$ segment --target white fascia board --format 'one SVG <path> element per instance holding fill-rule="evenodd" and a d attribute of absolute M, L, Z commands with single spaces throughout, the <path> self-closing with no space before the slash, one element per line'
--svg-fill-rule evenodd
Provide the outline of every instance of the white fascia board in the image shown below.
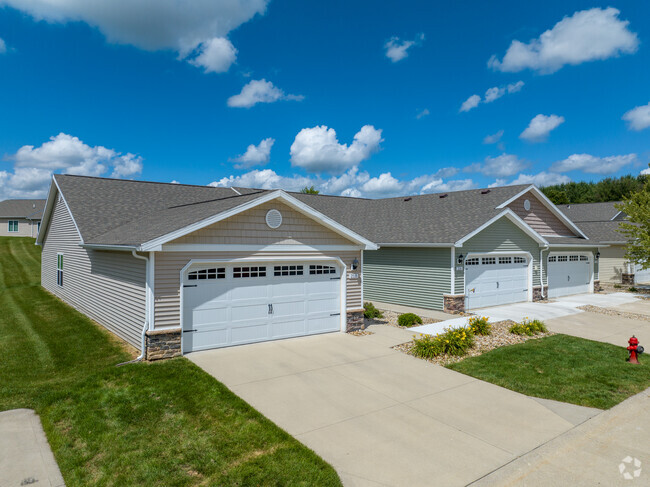
<path fill-rule="evenodd" d="M 554 244 L 549 244 L 550 249 L 551 248 L 572 248 L 583 247 L 587 248 L 602 247 L 609 247 L 609 245 L 603 245 L 603 243 L 580 244 L 574 244 L 566 243 L 560 244 L 556 243 Z"/>
<path fill-rule="evenodd" d="M 83 238 L 77 224 L 64 196 L 53 174 L 52 177 L 52 183 L 49 190 L 46 205 L 41 223 L 41 226 L 46 229 L 50 219 L 56 200 L 56 193 L 61 197 L 78 234 L 80 240 L 80 244 L 83 244 Z M 40 236 L 45 234 L 47 232 L 39 232 L 36 243 L 37 245 L 41 245 L 43 237 Z M 57 192 L 52 191 L 53 186 L 56 186 Z"/>
<path fill-rule="evenodd" d="M 252 245 L 222 244 L 164 244 L 158 250 L 168 252 L 209 252 L 214 251 L 231 252 L 236 251 L 259 252 L 263 252 L 267 251 L 272 252 L 276 251 L 283 252 L 306 252 L 347 251 L 354 251 L 363 250 L 363 245 L 314 245 L 316 246 L 298 244 L 294 245 L 288 244 Z"/>
<path fill-rule="evenodd" d="M 614 221 L 622 212 L 623 211 L 618 211 L 610 220 L 610 221 Z"/>
<path fill-rule="evenodd" d="M 192 233 L 205 227 L 226 219 L 270 201 L 278 199 L 300 212 L 311 217 L 332 230 L 361 245 L 367 250 L 374 250 L 379 249 L 377 245 L 336 222 L 281 190 L 277 190 L 213 216 L 167 234 L 147 242 L 140 246 L 140 250 L 144 251 L 159 250 L 161 245 Z"/>
<path fill-rule="evenodd" d="M 590 239 L 565 215 L 560 211 L 554 203 L 553 203 L 536 186 L 532 185 L 527 188 L 500 205 L 495 208 L 499 209 L 504 208 L 508 205 L 528 192 L 532 191 L 551 212 L 573 230 L 585 239 Z"/>
<path fill-rule="evenodd" d="M 138 247 L 133 245 L 129 246 L 125 245 L 115 245 L 93 244 L 89 244 L 81 243 L 79 247 L 100 250 L 109 250 L 126 251 L 130 252 L 133 250 L 138 250 Z"/>
<path fill-rule="evenodd" d="M 379 247 L 417 247 L 440 248 L 447 248 L 455 246 L 453 243 L 378 243 Z"/>
<path fill-rule="evenodd" d="M 461 247 L 468 240 L 487 228 L 500 219 L 506 217 L 541 246 L 548 245 L 548 241 L 544 238 L 527 224 L 509 208 L 506 208 L 505 210 L 494 217 L 476 229 L 459 240 L 454 245 L 457 247 Z"/>

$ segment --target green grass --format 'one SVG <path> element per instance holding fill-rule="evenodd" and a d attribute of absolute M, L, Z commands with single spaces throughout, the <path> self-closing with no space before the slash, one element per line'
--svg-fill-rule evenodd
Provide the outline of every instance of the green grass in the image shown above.
<path fill-rule="evenodd" d="M 106 331 L 40 288 L 40 249 L 28 238 L 0 237 L 0 386 L 0 411 L 17 408 L 32 408 L 39 414 L 67 486 L 100 485 L 104 486 L 275 485 L 341 485 L 336 472 L 319 457 L 261 415 L 217 381 L 184 358 L 114 367 L 118 363 L 133 359 L 131 351 Z"/>
<path fill-rule="evenodd" d="M 460 362 L 448 365 L 449 368 L 471 376 L 527 395 L 602 409 L 608 409 L 629 397 L 650 387 L 650 357 L 642 354 L 639 365 L 628 364 L 625 360 L 628 354 L 625 348 L 566 335 L 554 335 L 549 337 L 529 341 L 516 345 L 498 348 L 482 355 L 468 358 Z"/>

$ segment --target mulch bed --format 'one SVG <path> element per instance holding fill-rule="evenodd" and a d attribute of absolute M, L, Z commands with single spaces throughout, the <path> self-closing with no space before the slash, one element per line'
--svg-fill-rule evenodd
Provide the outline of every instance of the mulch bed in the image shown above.
<path fill-rule="evenodd" d="M 404 313 L 385 310 L 379 310 L 383 313 L 383 318 L 371 320 L 365 319 L 365 326 L 372 325 L 386 325 L 404 329 L 407 328 L 399 326 L 397 321 L 399 316 Z M 440 322 L 441 320 L 423 317 L 422 318 L 423 324 L 428 324 Z M 413 326 L 421 326 L 417 324 Z"/>
<path fill-rule="evenodd" d="M 650 321 L 650 316 L 648 315 L 636 313 L 626 312 L 596 306 L 590 305 L 585 305 L 577 308 L 584 311 L 602 314 L 612 316 L 621 316 L 619 317 L 635 320 L 646 321 Z"/>

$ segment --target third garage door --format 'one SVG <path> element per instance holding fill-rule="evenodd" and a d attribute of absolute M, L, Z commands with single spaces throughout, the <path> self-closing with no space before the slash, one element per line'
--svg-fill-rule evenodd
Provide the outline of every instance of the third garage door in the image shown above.
<path fill-rule="evenodd" d="M 465 260 L 466 309 L 473 309 L 491 306 L 520 302 L 528 300 L 528 259 L 521 256 L 495 256 L 470 257 Z"/>
<path fill-rule="evenodd" d="M 555 297 L 590 292 L 591 268 L 591 261 L 588 256 L 568 253 L 550 255 L 548 259 L 548 293 L 549 297 Z"/>

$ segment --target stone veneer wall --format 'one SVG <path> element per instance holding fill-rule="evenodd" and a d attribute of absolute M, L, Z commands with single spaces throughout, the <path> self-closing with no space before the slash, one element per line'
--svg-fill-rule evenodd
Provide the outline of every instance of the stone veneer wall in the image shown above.
<path fill-rule="evenodd" d="M 631 273 L 622 273 L 622 284 L 625 285 L 629 285 L 633 286 L 635 283 L 635 274 Z"/>
<path fill-rule="evenodd" d="M 465 295 L 454 295 L 444 294 L 443 297 L 443 310 L 448 313 L 457 314 L 465 312 Z"/>
<path fill-rule="evenodd" d="M 603 288 L 602 288 L 599 280 L 594 280 L 594 292 L 599 292 L 603 290 Z"/>
<path fill-rule="evenodd" d="M 364 309 L 360 309 L 356 310 L 351 310 L 347 312 L 347 319 L 346 332 L 352 332 L 361 330 L 365 328 L 364 317 Z"/>
<path fill-rule="evenodd" d="M 182 355 L 181 348 L 181 329 L 173 329 L 169 330 L 146 331 L 146 360 L 151 361 L 176 357 Z"/>
<path fill-rule="evenodd" d="M 544 286 L 543 289 L 543 294 L 542 291 L 542 287 L 538 286 L 537 287 L 533 287 L 533 301 L 540 301 L 548 298 L 548 286 Z"/>

